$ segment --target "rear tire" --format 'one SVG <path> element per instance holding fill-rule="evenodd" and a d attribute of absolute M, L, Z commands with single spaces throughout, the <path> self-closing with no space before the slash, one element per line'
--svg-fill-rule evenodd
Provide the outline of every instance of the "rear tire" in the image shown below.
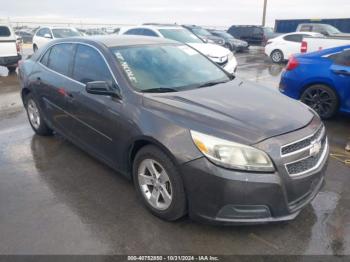
<path fill-rule="evenodd" d="M 320 84 L 316 84 L 309 87 L 305 89 L 301 96 L 301 101 L 309 106 L 315 110 L 319 115 L 323 119 L 329 119 L 333 117 L 338 111 L 339 105 L 339 99 L 335 91 L 331 88 L 325 85 Z"/>
<path fill-rule="evenodd" d="M 271 54 L 270 56 L 272 61 L 275 63 L 282 63 L 284 60 L 284 55 L 282 51 L 278 50 L 274 50 Z"/>
<path fill-rule="evenodd" d="M 17 66 L 7 66 L 7 68 L 10 74 L 11 73 L 12 73 L 16 71 Z"/>
<path fill-rule="evenodd" d="M 133 175 L 134 185 L 138 195 L 150 212 L 156 216 L 168 221 L 174 221 L 182 217 L 186 214 L 186 197 L 182 179 L 176 167 L 171 160 L 163 151 L 152 145 L 141 148 L 135 157 L 133 165 Z"/>
<path fill-rule="evenodd" d="M 32 128 L 37 135 L 43 136 L 47 136 L 52 135 L 53 131 L 51 128 L 49 128 L 44 119 L 43 116 L 42 112 L 37 102 L 30 92 L 25 98 L 25 107 L 26 109 L 29 122 Z"/>

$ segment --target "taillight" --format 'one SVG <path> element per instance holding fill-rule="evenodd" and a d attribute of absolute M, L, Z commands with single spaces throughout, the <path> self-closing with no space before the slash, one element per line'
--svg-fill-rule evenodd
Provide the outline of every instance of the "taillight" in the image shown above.
<path fill-rule="evenodd" d="M 306 53 L 308 48 L 308 43 L 306 41 L 302 41 L 301 46 L 301 53 Z"/>
<path fill-rule="evenodd" d="M 289 60 L 287 65 L 286 68 L 287 71 L 291 71 L 298 67 L 299 66 L 299 62 L 296 58 L 292 56 Z"/>

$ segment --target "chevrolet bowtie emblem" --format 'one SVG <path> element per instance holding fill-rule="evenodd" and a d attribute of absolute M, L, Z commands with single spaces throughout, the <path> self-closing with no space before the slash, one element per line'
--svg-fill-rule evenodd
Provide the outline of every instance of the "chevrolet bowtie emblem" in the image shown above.
<path fill-rule="evenodd" d="M 310 156 L 313 156 L 314 157 L 318 155 L 321 150 L 322 145 L 320 141 L 312 141 L 311 144 L 310 152 Z"/>

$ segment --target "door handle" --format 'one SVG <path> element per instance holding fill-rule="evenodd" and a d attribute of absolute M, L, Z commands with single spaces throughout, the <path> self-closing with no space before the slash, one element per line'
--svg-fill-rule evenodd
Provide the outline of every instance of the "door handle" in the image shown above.
<path fill-rule="evenodd" d="M 342 70 L 333 70 L 334 73 L 339 75 L 350 76 L 350 71 Z"/>

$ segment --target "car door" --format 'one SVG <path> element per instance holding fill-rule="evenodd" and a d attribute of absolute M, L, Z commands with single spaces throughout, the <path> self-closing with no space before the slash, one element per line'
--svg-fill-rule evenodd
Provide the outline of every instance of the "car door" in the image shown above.
<path fill-rule="evenodd" d="M 334 84 L 337 90 L 339 97 L 341 101 L 341 107 L 348 112 L 350 112 L 350 48 L 340 53 L 333 55 L 329 57 L 333 62 L 331 68 L 331 72 Z"/>
<path fill-rule="evenodd" d="M 69 111 L 73 116 L 75 121 L 73 129 L 75 138 L 81 142 L 88 150 L 118 168 L 116 163 L 117 155 L 118 142 L 123 136 L 121 134 L 123 129 L 120 123 L 120 113 L 123 105 L 120 99 L 111 97 L 106 95 L 95 95 L 86 92 L 85 86 L 88 82 L 101 81 L 105 81 L 113 88 L 118 88 L 117 84 L 107 63 L 102 54 L 98 49 L 92 46 L 82 44 L 78 44 L 75 55 L 72 73 L 72 77 L 74 81 L 67 92 L 74 98 L 69 105 Z"/>
<path fill-rule="evenodd" d="M 38 63 L 38 68 L 34 73 L 33 77 L 36 86 L 35 91 L 39 99 L 41 107 L 42 108 L 46 118 L 54 125 L 57 130 L 68 135 L 70 134 L 70 118 L 66 108 L 67 106 L 67 99 L 70 99 L 66 91 L 67 88 L 70 84 L 69 76 L 72 63 L 75 45 L 67 43 L 61 43 L 53 46 L 47 50 Z"/>

